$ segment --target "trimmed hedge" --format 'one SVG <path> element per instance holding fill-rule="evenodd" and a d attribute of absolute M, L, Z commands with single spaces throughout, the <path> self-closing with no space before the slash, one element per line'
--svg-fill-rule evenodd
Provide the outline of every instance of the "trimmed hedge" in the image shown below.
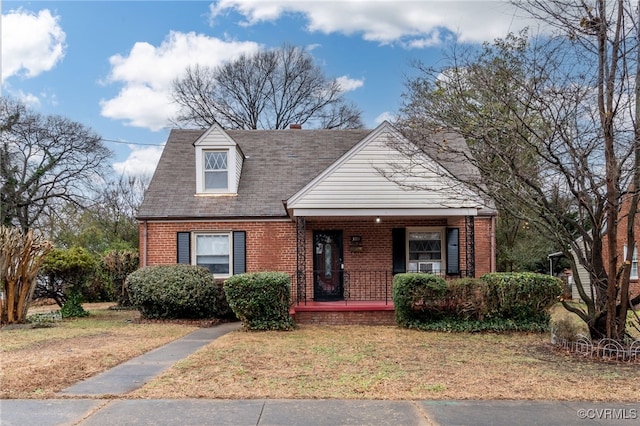
<path fill-rule="evenodd" d="M 396 322 L 402 326 L 408 326 L 414 322 L 421 322 L 435 320 L 443 317 L 446 306 L 445 297 L 447 290 L 447 282 L 442 278 L 431 274 L 409 273 L 401 273 L 395 275 L 393 280 L 392 297 L 395 308 L 395 314 Z"/>
<path fill-rule="evenodd" d="M 446 282 L 441 278 L 426 274 L 407 273 L 395 275 L 393 291 L 397 322 L 401 326 L 426 330 L 453 331 L 509 331 L 513 330 L 534 331 L 545 331 L 549 329 L 550 315 L 547 309 L 555 302 L 562 292 L 561 281 L 552 276 L 533 273 L 495 273 L 487 274 L 478 279 L 468 278 Z"/>
<path fill-rule="evenodd" d="M 526 272 L 519 273 L 490 273 L 482 276 L 481 280 L 487 284 L 488 315 L 497 318 L 513 319 L 515 321 L 534 321 L 548 323 L 550 317 L 548 309 L 558 298 L 562 293 L 562 282 L 558 278 L 548 275 Z"/>
<path fill-rule="evenodd" d="M 224 284 L 224 291 L 230 307 L 238 318 L 242 321 L 244 329 L 251 330 L 290 330 L 294 328 L 295 324 L 289 313 L 290 303 L 290 278 L 286 273 L 272 272 L 260 272 L 258 273 L 247 273 L 233 276 L 227 279 Z"/>
<path fill-rule="evenodd" d="M 177 264 L 144 267 L 128 275 L 125 285 L 132 303 L 141 313 L 144 318 L 157 319 L 197 319 L 226 317 L 230 313 L 221 284 L 215 282 L 212 274 L 205 268 L 193 265 Z"/>

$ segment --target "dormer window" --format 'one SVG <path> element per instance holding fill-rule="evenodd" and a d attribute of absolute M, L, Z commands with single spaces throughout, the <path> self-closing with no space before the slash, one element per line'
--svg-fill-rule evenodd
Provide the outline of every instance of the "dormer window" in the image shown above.
<path fill-rule="evenodd" d="M 214 125 L 209 129 L 194 143 L 195 151 L 196 177 L 196 195 L 209 196 L 228 196 L 237 194 L 244 157 L 242 152 L 233 139 L 218 126 Z"/>
<path fill-rule="evenodd" d="M 204 171 L 204 191 L 228 191 L 228 151 L 203 151 Z"/>

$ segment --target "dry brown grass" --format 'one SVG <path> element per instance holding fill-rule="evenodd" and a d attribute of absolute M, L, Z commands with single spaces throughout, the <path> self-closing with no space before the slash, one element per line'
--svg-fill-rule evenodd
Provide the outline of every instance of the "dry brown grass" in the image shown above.
<path fill-rule="evenodd" d="M 218 339 L 127 397 L 142 398 L 335 398 L 358 399 L 510 399 L 636 401 L 640 392 L 640 369 L 637 364 L 607 364 L 567 355 L 550 347 L 548 334 L 468 334 L 423 332 L 392 327 L 362 327 L 358 326 L 330 327 L 302 326 L 293 332 L 233 332 Z M 1 345 L 0 398 L 49 398 L 63 388 L 192 331 L 196 327 L 176 324 L 136 324 L 137 313 L 133 311 L 109 311 L 102 305 L 89 305 L 92 317 L 65 322 L 53 328 L 16 330 L 3 330 L 0 334 Z"/>
<path fill-rule="evenodd" d="M 330 327 L 304 326 L 292 332 L 232 333 L 222 337 L 192 356 L 178 364 L 131 396 L 142 398 L 309 398 L 384 399 L 512 399 L 636 401 L 640 392 L 640 369 L 637 364 L 605 364 L 579 359 L 555 352 L 547 343 L 550 338 L 545 334 L 453 334 L 408 330 L 395 327 Z"/>
<path fill-rule="evenodd" d="M 128 359 L 135 357 L 195 330 L 194 326 L 171 324 L 137 324 L 133 322 L 139 318 L 137 311 L 115 311 L 105 309 L 112 304 L 88 304 L 84 306 L 92 313 L 91 317 L 64 321 L 51 328 L 1 330 L 0 335 L 0 381 L 1 385 L 0 398 L 51 398 L 58 391 L 81 380 L 99 373 Z M 47 312 L 57 307 L 38 307 L 32 311 Z"/>

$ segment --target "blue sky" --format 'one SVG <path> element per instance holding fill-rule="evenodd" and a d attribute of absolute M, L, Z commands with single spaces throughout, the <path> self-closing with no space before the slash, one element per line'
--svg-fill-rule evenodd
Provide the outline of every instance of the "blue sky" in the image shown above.
<path fill-rule="evenodd" d="M 90 127 L 107 140 L 106 145 L 114 151 L 114 174 L 151 174 L 170 129 L 169 119 L 174 110 L 168 99 L 168 86 L 187 66 L 197 63 L 215 66 L 244 53 L 273 48 L 286 43 L 307 47 L 328 77 L 339 78 L 346 96 L 361 109 L 366 127 L 372 128 L 397 111 L 400 104 L 404 78 L 411 70 L 409 60 L 418 59 L 437 66 L 444 45 L 454 38 L 464 43 L 481 43 L 520 29 L 528 23 L 505 1 L 353 0 L 330 1 L 254 0 L 182 1 L 18 1 L 2 1 L 2 95 L 20 98 L 32 108 L 45 114 L 60 114 Z"/>

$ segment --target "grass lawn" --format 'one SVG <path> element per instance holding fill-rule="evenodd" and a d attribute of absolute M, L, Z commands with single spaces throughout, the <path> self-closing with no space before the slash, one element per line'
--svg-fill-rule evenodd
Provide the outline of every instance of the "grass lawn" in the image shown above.
<path fill-rule="evenodd" d="M 476 334 L 423 332 L 392 327 L 355 326 L 302 326 L 291 332 L 234 332 L 221 337 L 127 397 L 138 398 L 336 398 L 359 399 L 534 399 L 614 401 L 637 401 L 640 394 L 640 369 L 637 364 L 607 364 L 569 356 L 552 348 L 547 333 Z M 92 317 L 63 322 L 54 328 L 1 331 L 0 337 L 2 345 L 1 398 L 50 398 L 56 391 L 154 347 L 188 333 L 194 327 L 174 324 L 138 324 L 131 322 L 138 315 L 131 311 L 110 311 L 103 309 L 92 309 Z"/>
<path fill-rule="evenodd" d="M 1 330 L 0 335 L 0 398 L 51 398 L 58 391 L 81 380 L 99 373 L 120 363 L 178 338 L 196 329 L 194 326 L 171 324 L 138 324 L 131 322 L 139 318 L 138 311 L 110 310 L 106 309 L 113 303 L 105 304 L 86 304 L 85 308 L 91 313 L 90 317 L 66 320 L 48 328 Z M 45 312 L 57 309 L 56 305 L 47 307 L 39 307 L 30 312 Z"/>

